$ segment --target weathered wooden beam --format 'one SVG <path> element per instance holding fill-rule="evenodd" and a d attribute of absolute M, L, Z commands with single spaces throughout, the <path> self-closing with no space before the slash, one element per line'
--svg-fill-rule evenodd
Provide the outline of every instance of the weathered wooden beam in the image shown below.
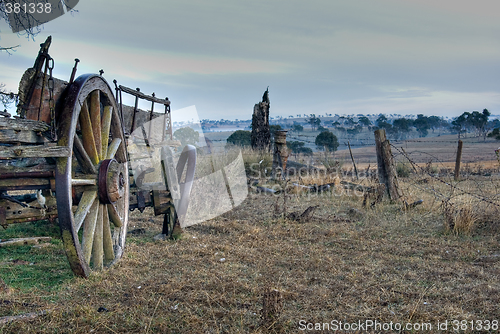
<path fill-rule="evenodd" d="M 129 94 L 152 102 L 159 103 L 166 105 L 170 105 L 170 101 L 166 99 L 161 99 L 151 96 L 145 94 L 141 92 L 134 89 L 119 85 L 119 89 Z"/>
<path fill-rule="evenodd" d="M 0 146 L 0 159 L 17 158 L 50 157 L 68 157 L 71 155 L 71 151 L 68 147 L 64 146 L 53 146 L 35 145 L 30 146 Z"/>
<path fill-rule="evenodd" d="M 43 132 L 47 131 L 51 128 L 47 123 L 40 121 L 31 120 L 18 118 L 0 118 L 0 129 L 22 130 L 39 132 Z"/>
<path fill-rule="evenodd" d="M 13 143 L 32 144 L 42 144 L 48 140 L 43 136 L 41 132 L 35 132 L 28 130 L 20 130 L 4 129 L 0 129 L 0 142 L 4 143 L 8 143 L 15 144 Z"/>
<path fill-rule="evenodd" d="M 47 189 L 51 189 L 50 179 L 38 178 L 24 178 L 22 179 L 0 179 L 0 191 L 19 190 L 30 190 Z"/>
<path fill-rule="evenodd" d="M 0 242 L 0 247 L 13 246 L 33 245 L 38 244 L 42 242 L 49 242 L 53 238 L 49 237 L 29 237 L 27 238 L 16 238 L 10 239 L 3 241 Z"/>
<path fill-rule="evenodd" d="M 37 201 L 28 204 L 32 207 L 24 206 L 18 203 L 3 199 L 0 200 L 0 207 L 5 208 L 5 221 L 0 221 L 1 224 L 5 223 L 8 224 L 21 222 L 26 221 L 23 219 L 36 217 L 39 219 L 46 219 L 47 214 L 53 215 L 57 214 L 57 207 L 55 197 L 46 197 L 46 204 L 47 208 L 44 210 L 39 209 L 40 205 Z"/>
<path fill-rule="evenodd" d="M 29 178 L 53 178 L 54 176 L 54 171 L 53 169 L 45 171 L 28 171 L 26 170 L 21 172 L 17 172 L 5 171 L 1 169 L 0 170 L 0 179 L 8 179 Z"/>
<path fill-rule="evenodd" d="M 30 173 L 37 172 L 41 173 L 46 172 L 55 172 L 55 165 L 51 165 L 45 162 L 34 166 L 26 167 L 22 167 L 14 166 L 10 164 L 10 160 L 4 160 L 0 162 L 0 178 L 10 178 L 8 177 L 4 177 L 5 174 L 15 174 L 17 173 L 21 175 L 24 173 Z M 14 176 L 17 177 L 19 176 Z"/>

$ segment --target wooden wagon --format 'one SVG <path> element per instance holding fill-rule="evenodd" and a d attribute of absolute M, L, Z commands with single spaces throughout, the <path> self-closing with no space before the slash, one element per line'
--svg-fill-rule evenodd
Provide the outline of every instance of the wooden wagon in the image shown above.
<path fill-rule="evenodd" d="M 141 175 L 131 176 L 127 146 L 127 140 L 137 128 L 145 135 L 142 143 L 148 153 L 149 142 L 144 125 L 158 117 L 162 117 L 161 141 L 165 143 L 172 142 L 172 131 L 170 113 L 170 100 L 144 94 L 138 89 L 132 89 L 115 84 L 113 90 L 101 74 L 84 74 L 75 79 L 77 60 L 68 82 L 52 77 L 54 62 L 48 52 L 51 41 L 50 36 L 42 45 L 34 66 L 25 72 L 20 82 L 17 118 L 0 117 L 0 225 L 5 227 L 10 224 L 47 219 L 57 219 L 59 224 L 66 254 L 73 272 L 77 275 L 87 277 L 91 271 L 115 264 L 122 256 L 126 239 L 129 210 L 137 208 L 142 211 L 146 206 L 153 206 L 156 215 L 164 214 L 163 234 L 171 234 L 177 218 L 174 202 L 189 197 L 177 182 L 185 165 L 174 167 L 171 153 L 167 148 L 162 149 L 161 163 L 164 186 L 149 189 L 145 183 L 138 188 L 135 183 L 151 170 L 144 170 Z M 131 94 L 135 99 L 135 107 L 125 107 L 122 102 L 122 94 Z M 147 112 L 137 109 L 140 98 L 151 102 L 151 111 Z M 155 104 L 159 104 L 164 110 L 159 113 L 154 111 Z M 194 166 L 195 162 L 191 156 L 188 165 Z"/>

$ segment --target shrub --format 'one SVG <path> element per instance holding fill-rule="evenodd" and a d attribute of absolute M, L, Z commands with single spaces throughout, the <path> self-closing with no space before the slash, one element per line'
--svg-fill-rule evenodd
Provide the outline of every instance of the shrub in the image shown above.
<path fill-rule="evenodd" d="M 409 177 L 411 172 L 409 167 L 403 163 L 402 162 L 398 162 L 396 168 L 397 176 L 400 177 Z"/>
<path fill-rule="evenodd" d="M 320 149 L 326 149 L 331 152 L 332 152 L 336 151 L 339 145 L 337 137 L 332 133 L 328 131 L 323 131 L 316 137 L 315 142 L 316 146 Z"/>
<path fill-rule="evenodd" d="M 233 133 L 227 138 L 227 144 L 230 144 L 240 146 L 250 146 L 251 144 L 251 132 L 249 131 L 242 130 L 238 130 Z"/>
<path fill-rule="evenodd" d="M 199 140 L 199 133 L 193 129 L 189 127 L 185 127 L 179 129 L 174 132 L 173 136 L 180 141 L 181 141 L 181 145 L 182 149 L 185 145 L 191 144 L 189 145 L 195 145 Z"/>

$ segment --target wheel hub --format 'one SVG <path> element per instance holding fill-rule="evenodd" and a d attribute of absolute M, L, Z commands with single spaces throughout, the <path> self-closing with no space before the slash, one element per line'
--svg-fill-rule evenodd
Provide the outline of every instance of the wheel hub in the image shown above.
<path fill-rule="evenodd" d="M 123 169 L 123 165 L 119 163 L 114 159 L 106 159 L 101 162 L 99 169 L 98 176 L 98 193 L 101 203 L 105 204 L 109 204 L 114 203 L 118 200 L 123 197 L 125 191 L 124 187 L 125 183 L 125 178 Z"/>

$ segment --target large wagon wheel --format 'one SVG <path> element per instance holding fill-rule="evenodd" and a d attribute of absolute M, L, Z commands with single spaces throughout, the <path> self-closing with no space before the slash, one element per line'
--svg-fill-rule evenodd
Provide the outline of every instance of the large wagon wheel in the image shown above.
<path fill-rule="evenodd" d="M 106 81 L 98 75 L 83 75 L 76 79 L 69 89 L 60 115 L 58 132 L 59 138 L 58 145 L 72 147 L 72 155 L 67 158 L 58 158 L 56 172 L 56 194 L 59 223 L 66 253 L 73 272 L 81 277 L 87 277 L 91 269 L 98 270 L 113 264 L 123 255 L 128 220 L 129 186 L 127 152 L 121 119 L 112 91 Z"/>

